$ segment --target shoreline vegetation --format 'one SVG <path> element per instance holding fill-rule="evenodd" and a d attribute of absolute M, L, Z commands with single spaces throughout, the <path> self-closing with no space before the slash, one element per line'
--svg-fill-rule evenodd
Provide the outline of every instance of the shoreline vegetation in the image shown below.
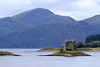
<path fill-rule="evenodd" d="M 63 51 L 61 52 L 59 48 L 43 48 L 43 49 L 36 51 L 39 52 L 55 52 L 55 53 L 47 55 L 38 55 L 41 56 L 64 56 L 68 57 L 81 56 L 92 56 L 88 54 L 87 54 L 83 52 L 80 52 L 83 51 L 89 51 L 93 49 L 83 48 L 78 48 L 77 50 L 67 51 Z M 99 47 L 99 49 L 100 49 L 100 48 Z M 79 50 L 80 50 L 80 51 L 79 51 Z"/>
<path fill-rule="evenodd" d="M 77 48 L 77 51 L 81 51 L 90 52 L 100 52 L 100 48 Z M 38 52 L 55 52 L 61 50 L 58 48 L 44 48 L 37 51 Z"/>
<path fill-rule="evenodd" d="M 22 55 L 14 54 L 11 52 L 4 51 L 0 51 L 0 56 L 20 56 Z"/>
<path fill-rule="evenodd" d="M 46 55 L 38 55 L 41 56 L 63 56 L 68 57 L 81 56 L 92 56 L 83 52 L 77 51 L 64 51 L 62 52 L 58 51 L 52 54 Z"/>

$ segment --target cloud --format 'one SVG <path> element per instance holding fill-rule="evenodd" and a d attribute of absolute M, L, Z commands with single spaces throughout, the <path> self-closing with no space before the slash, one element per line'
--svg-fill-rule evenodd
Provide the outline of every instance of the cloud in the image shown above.
<path fill-rule="evenodd" d="M 38 2 L 43 3 L 53 3 L 59 1 L 57 0 L 28 0 L 26 1 L 31 1 L 33 3 L 40 3 Z"/>
<path fill-rule="evenodd" d="M 35 8 L 40 7 L 49 8 L 44 6 L 47 6 L 43 4 L 47 4 L 47 5 L 51 3 L 54 3 L 58 0 L 5 0 L 7 1 L 3 0 L 0 0 L 0 17 L 11 16 L 16 15 L 14 14 L 22 13 L 22 12 L 30 10 Z"/>
<path fill-rule="evenodd" d="M 80 8 L 90 8 L 97 5 L 98 4 L 94 1 L 92 0 L 80 0 L 74 3 L 72 3 L 72 5 L 77 7 Z"/>
<path fill-rule="evenodd" d="M 56 10 L 55 9 L 55 13 L 63 15 L 67 15 L 72 17 L 76 19 L 77 20 L 81 20 L 87 18 L 88 18 L 95 15 L 100 14 L 100 8 L 97 7 L 100 7 L 99 3 L 100 5 L 100 1 L 98 0 L 75 0 L 74 2 L 70 2 L 66 4 L 66 2 L 65 2 L 61 5 L 60 6 L 61 9 L 59 10 L 60 9 Z"/>
<path fill-rule="evenodd" d="M 52 11 L 57 14 L 68 16 L 70 16 L 78 20 L 84 19 L 91 16 L 95 15 L 100 14 L 100 7 L 99 9 L 100 5 L 100 0 L 5 0 L 7 1 L 3 0 L 0 0 L 0 17 L 12 16 L 16 14 L 21 13 L 25 11 L 27 11 L 38 7 L 50 9 Z"/>
<path fill-rule="evenodd" d="M 20 0 L 5 0 L 7 1 L 3 0 L 0 0 L 0 13 L 1 11 L 0 17 L 5 16 L 11 16 L 20 12 L 23 11 L 29 7 L 26 6 L 30 6 L 31 3 L 30 2 L 25 0 L 26 1 Z"/>

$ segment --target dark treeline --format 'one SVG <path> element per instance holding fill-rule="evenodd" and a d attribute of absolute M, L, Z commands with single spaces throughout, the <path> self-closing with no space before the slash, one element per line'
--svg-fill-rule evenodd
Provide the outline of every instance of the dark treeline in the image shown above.
<path fill-rule="evenodd" d="M 78 42 L 77 44 L 77 48 L 81 48 L 85 47 L 92 48 L 100 47 L 100 34 L 95 34 L 97 35 L 91 35 L 86 37 L 85 43 Z"/>
<path fill-rule="evenodd" d="M 88 43 L 94 41 L 99 41 L 100 39 L 100 34 L 96 34 L 98 35 L 93 35 L 87 36 L 85 42 Z"/>
<path fill-rule="evenodd" d="M 78 42 L 77 44 L 77 48 L 88 48 L 86 47 L 91 48 L 95 48 L 100 47 L 100 43 L 84 43 Z"/>

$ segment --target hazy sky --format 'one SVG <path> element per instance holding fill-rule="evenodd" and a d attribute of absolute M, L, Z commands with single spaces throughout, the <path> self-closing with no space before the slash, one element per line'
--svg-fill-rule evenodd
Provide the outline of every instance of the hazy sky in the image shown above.
<path fill-rule="evenodd" d="M 81 20 L 92 16 L 100 14 L 100 0 L 0 0 L 0 17 L 3 17 L 12 16 L 16 14 L 22 13 L 22 12 L 36 8 L 45 8 L 50 10 L 56 14 L 67 16 L 71 16 L 73 18 L 77 20 Z"/>

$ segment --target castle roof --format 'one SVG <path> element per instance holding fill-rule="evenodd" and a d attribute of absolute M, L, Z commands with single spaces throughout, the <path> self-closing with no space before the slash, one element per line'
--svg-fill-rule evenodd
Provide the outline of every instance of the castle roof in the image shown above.
<path fill-rule="evenodd" d="M 66 39 L 66 42 L 74 42 L 76 40 L 72 39 L 69 39 L 71 40 Z"/>

